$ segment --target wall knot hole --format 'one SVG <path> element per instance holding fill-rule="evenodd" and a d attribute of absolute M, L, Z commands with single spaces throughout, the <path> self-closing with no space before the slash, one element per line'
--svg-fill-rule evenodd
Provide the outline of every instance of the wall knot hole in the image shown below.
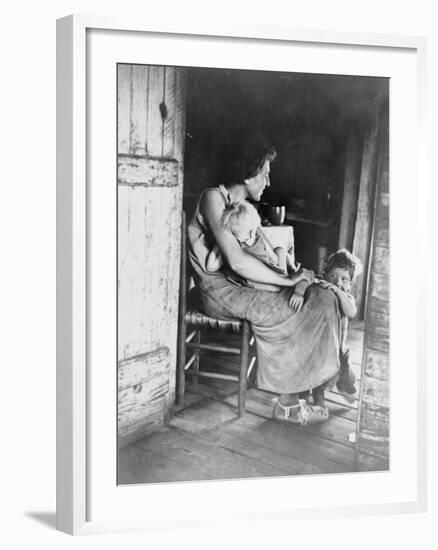
<path fill-rule="evenodd" d="M 167 118 L 168 114 L 168 110 L 166 104 L 163 102 L 161 102 L 159 106 L 160 111 L 162 119 L 164 120 Z"/>

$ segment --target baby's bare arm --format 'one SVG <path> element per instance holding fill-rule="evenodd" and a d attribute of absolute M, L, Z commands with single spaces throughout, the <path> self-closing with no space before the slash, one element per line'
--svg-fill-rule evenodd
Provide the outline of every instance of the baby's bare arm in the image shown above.
<path fill-rule="evenodd" d="M 215 272 L 219 270 L 223 265 L 223 257 L 218 246 L 216 244 L 209 253 L 207 257 L 206 263 L 206 267 L 207 271 L 211 272 Z"/>

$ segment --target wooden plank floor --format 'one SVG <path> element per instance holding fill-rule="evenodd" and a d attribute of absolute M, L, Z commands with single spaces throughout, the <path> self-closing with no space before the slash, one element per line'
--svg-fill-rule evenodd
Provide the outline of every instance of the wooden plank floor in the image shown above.
<path fill-rule="evenodd" d="M 357 401 L 350 405 L 337 392 L 330 392 L 327 396 L 330 418 L 324 424 L 302 427 L 278 422 L 272 419 L 272 394 L 253 388 L 248 391 L 246 413 L 241 419 L 236 415 L 237 391 L 235 383 L 209 380 L 208 383 L 187 384 L 184 407 L 179 408 L 168 424 L 153 434 L 119 451 L 118 472 L 118 482 L 122 484 L 219 479 L 226 479 L 349 472 L 353 470 L 353 444 L 349 440 L 349 435 L 355 431 L 357 412 Z M 353 368 L 359 375 L 362 354 L 363 336 L 363 324 L 357 323 L 349 330 L 349 341 L 352 351 Z M 201 362 L 201 368 L 208 368 L 222 359 L 204 355 Z"/>

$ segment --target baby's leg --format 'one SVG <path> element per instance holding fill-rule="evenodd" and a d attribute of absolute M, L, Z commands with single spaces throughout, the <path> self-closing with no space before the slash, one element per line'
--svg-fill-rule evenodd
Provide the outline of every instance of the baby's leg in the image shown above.
<path fill-rule="evenodd" d="M 287 255 L 285 249 L 282 247 L 277 247 L 273 249 L 277 257 L 278 267 L 285 273 L 287 273 Z"/>
<path fill-rule="evenodd" d="M 296 262 L 294 248 L 294 246 L 293 246 L 289 248 L 286 258 L 287 258 L 287 265 L 291 272 L 295 272 L 299 270 L 301 266 L 301 264 Z"/>

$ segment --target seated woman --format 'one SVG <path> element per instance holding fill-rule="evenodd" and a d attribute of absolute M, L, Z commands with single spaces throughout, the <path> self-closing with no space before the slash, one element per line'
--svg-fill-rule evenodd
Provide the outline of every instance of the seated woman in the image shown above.
<path fill-rule="evenodd" d="M 293 288 L 301 280 L 313 280 L 313 272 L 304 269 L 292 274 L 284 274 L 272 269 L 257 258 L 245 252 L 234 235 L 224 227 L 221 220 L 225 209 L 230 203 L 246 200 L 259 201 L 265 188 L 269 186 L 270 163 L 276 156 L 275 150 L 259 138 L 253 138 L 245 143 L 241 150 L 241 156 L 237 165 L 239 173 L 227 184 L 205 190 L 200 197 L 188 227 L 189 255 L 200 293 L 201 305 L 206 314 L 225 319 L 233 318 L 246 319 L 250 322 L 256 340 L 258 361 L 257 380 L 258 388 L 279 394 L 279 398 L 274 401 L 273 417 L 291 423 L 301 424 L 325 421 L 328 417 L 328 411 L 322 406 L 310 406 L 305 399 L 299 399 L 299 393 L 323 387 L 336 376 L 339 368 L 340 330 L 340 315 L 334 293 L 315 285 L 309 287 L 305 302 L 299 312 L 290 307 L 293 300 Z M 208 255 L 216 244 L 224 261 L 224 267 L 217 271 L 208 271 L 207 266 Z M 280 293 L 258 289 L 248 285 L 248 281 L 281 287 Z"/>

